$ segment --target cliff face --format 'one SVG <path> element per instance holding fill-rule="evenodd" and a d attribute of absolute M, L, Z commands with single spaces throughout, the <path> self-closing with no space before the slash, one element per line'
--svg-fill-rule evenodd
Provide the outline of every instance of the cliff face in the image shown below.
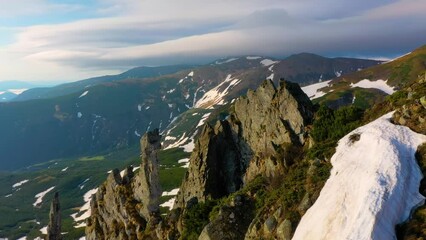
<path fill-rule="evenodd" d="M 135 176 L 133 172 L 133 167 L 127 167 L 122 177 L 118 169 L 113 170 L 108 177 L 105 183 L 101 185 L 91 202 L 92 216 L 87 220 L 86 235 L 86 239 L 144 239 L 143 232 L 148 225 L 154 225 L 159 221 L 158 199 L 161 194 L 158 177 L 158 164 L 157 151 L 161 148 L 160 137 L 157 129 L 152 132 L 145 134 L 141 140 L 141 156 L 142 160 L 139 173 Z"/>
<path fill-rule="evenodd" d="M 194 151 L 191 156 L 189 169 L 176 200 L 175 208 L 184 208 L 189 201 L 202 202 L 210 198 L 215 199 L 225 196 L 238 190 L 247 182 L 252 180 L 258 175 L 273 177 L 280 175 L 291 163 L 292 158 L 287 150 L 295 146 L 301 146 L 306 143 L 305 126 L 312 120 L 313 114 L 312 105 L 310 101 L 297 84 L 282 81 L 278 90 L 271 81 L 267 80 L 255 91 L 249 91 L 246 97 L 236 100 L 233 112 L 223 121 L 218 121 L 214 127 L 206 125 L 196 143 Z"/>

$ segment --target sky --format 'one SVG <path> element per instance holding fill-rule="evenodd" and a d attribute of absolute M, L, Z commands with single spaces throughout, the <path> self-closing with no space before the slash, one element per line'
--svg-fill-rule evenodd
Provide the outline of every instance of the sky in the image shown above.
<path fill-rule="evenodd" d="M 137 66 L 154 66 L 176 64 L 203 64 L 228 56 L 259 55 L 280 58 L 302 52 L 309 52 L 331 57 L 341 56 L 367 58 L 393 58 L 426 44 L 426 0 L 260 0 L 217 0 L 213 1 L 197 0 L 24 0 L 15 1 L 0 0 L 0 81 L 17 80 L 30 82 L 73 81 L 95 76 L 118 73 Z"/>

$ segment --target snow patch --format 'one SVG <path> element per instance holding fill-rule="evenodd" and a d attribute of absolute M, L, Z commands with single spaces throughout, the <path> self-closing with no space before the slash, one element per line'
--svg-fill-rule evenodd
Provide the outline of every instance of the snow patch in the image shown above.
<path fill-rule="evenodd" d="M 186 76 L 189 77 L 193 77 L 194 75 L 194 71 L 192 71 Z"/>
<path fill-rule="evenodd" d="M 80 189 L 81 190 L 85 187 L 85 183 L 89 181 L 91 179 L 89 178 L 86 179 L 80 184 L 78 186 Z"/>
<path fill-rule="evenodd" d="M 274 73 L 273 73 L 268 77 L 267 78 L 267 79 L 273 81 L 274 77 Z"/>
<path fill-rule="evenodd" d="M 205 121 L 207 120 L 211 113 L 207 113 L 203 115 L 200 120 L 196 127 L 197 128 L 203 125 L 204 125 Z"/>
<path fill-rule="evenodd" d="M 185 158 L 177 161 L 179 162 L 177 163 L 184 164 L 183 166 L 180 166 L 184 168 L 189 168 L 189 160 L 191 159 L 187 158 Z"/>
<path fill-rule="evenodd" d="M 203 96 L 195 105 L 196 108 L 208 108 L 218 104 L 221 105 L 225 104 L 224 103 L 224 97 L 228 94 L 229 90 L 241 82 L 241 80 L 232 78 L 233 77 L 229 74 L 225 80 L 217 86 L 210 90 L 206 93 Z M 221 89 L 226 86 L 227 87 L 223 90 L 219 90 Z"/>
<path fill-rule="evenodd" d="M 47 230 L 48 226 L 46 226 L 42 228 L 41 227 L 40 231 L 42 234 L 47 235 Z"/>
<path fill-rule="evenodd" d="M 82 93 L 79 97 L 80 98 L 84 97 L 85 96 L 90 92 L 88 91 L 86 91 Z"/>
<path fill-rule="evenodd" d="M 21 186 L 26 183 L 30 181 L 28 179 L 24 179 L 26 180 L 23 180 L 12 185 L 12 188 L 16 188 Z"/>
<path fill-rule="evenodd" d="M 179 191 L 179 188 L 175 188 L 177 189 L 174 189 L 168 192 L 166 191 L 163 192 L 161 196 L 176 196 Z"/>
<path fill-rule="evenodd" d="M 274 61 L 269 59 L 265 59 L 259 62 L 261 63 L 261 64 L 265 66 L 269 66 L 274 64 L 278 62 L 276 61 Z"/>
<path fill-rule="evenodd" d="M 390 60 L 386 61 L 385 63 L 393 62 L 394 61 L 404 57 L 412 53 L 413 52 L 410 52 L 405 54 Z"/>
<path fill-rule="evenodd" d="M 371 88 L 378 89 L 390 95 L 394 93 L 395 92 L 394 87 L 389 86 L 387 83 L 387 81 L 381 80 L 371 81 L 367 79 L 365 79 L 353 84 L 352 82 L 350 86 L 353 87 L 351 88 L 357 87 L 369 89 Z"/>
<path fill-rule="evenodd" d="M 52 187 L 46 190 L 35 195 L 36 200 L 33 204 L 34 207 L 38 207 L 42 202 L 44 197 L 48 192 L 52 191 L 55 187 L 55 186 Z"/>
<path fill-rule="evenodd" d="M 150 129 L 152 122 L 151 120 L 146 130 L 147 133 Z"/>
<path fill-rule="evenodd" d="M 139 131 L 135 130 L 134 133 L 137 137 L 141 137 L 141 134 L 137 132 Z"/>
<path fill-rule="evenodd" d="M 137 106 L 139 113 L 142 109 L 142 105 L 138 104 L 138 106 Z"/>
<path fill-rule="evenodd" d="M 334 72 L 336 76 L 336 77 L 340 77 L 341 76 L 343 71 L 342 70 L 340 71 L 336 71 Z"/>
<path fill-rule="evenodd" d="M 257 56 L 247 56 L 246 59 L 249 60 L 254 60 L 262 58 L 263 57 Z"/>
<path fill-rule="evenodd" d="M 186 144 L 181 146 L 182 147 L 184 152 L 186 152 L 190 153 L 194 150 L 195 146 L 194 141 L 193 139 L 189 139 L 191 140 L 190 142 Z"/>
<path fill-rule="evenodd" d="M 96 189 L 92 189 L 85 193 L 83 197 L 85 203 L 84 204 L 79 210 L 78 212 L 70 215 L 76 223 L 79 222 L 86 220 L 91 214 L 90 202 L 94 194 L 97 192 L 98 188 L 94 188 Z M 85 223 L 84 225 L 84 227 L 82 223 L 75 225 L 74 228 L 85 227 Z"/>
<path fill-rule="evenodd" d="M 63 169 L 60 171 L 63 172 L 67 171 L 69 167 L 67 167 Z"/>
<path fill-rule="evenodd" d="M 78 112 L 77 115 L 78 118 L 80 118 L 84 115 L 80 112 Z"/>
<path fill-rule="evenodd" d="M 25 88 L 22 88 L 24 89 L 8 89 L 7 91 L 17 95 L 19 95 L 26 91 L 27 90 L 29 89 Z"/>
<path fill-rule="evenodd" d="M 190 95 L 191 94 L 187 93 L 184 95 L 185 100 L 189 99 Z"/>
<path fill-rule="evenodd" d="M 181 146 L 181 145 L 185 144 L 186 141 L 187 143 L 188 138 L 184 136 L 186 136 L 186 133 L 184 133 L 180 138 L 179 140 L 172 144 L 168 146 L 163 150 L 165 150 Z"/>
<path fill-rule="evenodd" d="M 418 146 L 426 141 L 426 136 L 413 132 L 409 128 L 392 124 L 390 120 L 393 113 L 390 113 L 368 124 L 353 131 L 340 140 L 336 152 L 331 159 L 333 167 L 329 178 L 322 190 L 318 199 L 302 218 L 296 230 L 293 240 L 306 239 L 325 239 L 329 240 L 338 239 L 396 239 L 394 226 L 407 220 L 413 208 L 424 202 L 424 198 L 419 192 L 420 181 L 423 177 L 415 158 L 415 153 Z M 352 134 L 359 134 L 360 139 L 356 141 L 351 140 Z"/>
<path fill-rule="evenodd" d="M 166 136 L 165 139 L 165 141 L 171 141 L 176 140 L 176 137 L 170 136 Z"/>
<path fill-rule="evenodd" d="M 326 93 L 319 90 L 330 85 L 328 84 L 332 81 L 330 80 L 328 81 L 320 82 L 315 84 L 309 85 L 301 88 L 302 90 L 311 100 L 324 96 Z"/>
<path fill-rule="evenodd" d="M 194 94 L 193 102 L 193 106 L 195 106 L 196 105 L 197 95 L 200 90 L 202 87 L 202 86 L 198 88 L 197 88 Z M 186 104 L 184 105 L 187 106 L 189 108 Z"/>
<path fill-rule="evenodd" d="M 170 209 L 169 210 L 173 209 L 174 204 L 175 200 L 175 198 L 172 198 L 170 199 L 164 203 L 159 205 L 162 207 L 166 207 Z"/>
<path fill-rule="evenodd" d="M 229 58 L 231 59 L 227 59 L 222 61 L 217 61 L 214 63 L 218 65 L 228 63 L 239 59 L 237 58 Z"/>

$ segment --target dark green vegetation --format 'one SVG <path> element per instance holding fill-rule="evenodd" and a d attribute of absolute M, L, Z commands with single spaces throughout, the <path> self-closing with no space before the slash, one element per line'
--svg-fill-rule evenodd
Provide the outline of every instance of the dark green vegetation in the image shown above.
<path fill-rule="evenodd" d="M 14 99 L 14 101 L 26 101 L 36 99 L 40 99 L 53 98 L 70 94 L 84 91 L 88 87 L 104 83 L 108 83 L 120 81 L 128 79 L 141 79 L 159 77 L 159 76 L 171 74 L 194 67 L 190 65 L 171 65 L 173 66 L 150 67 L 140 67 L 134 68 L 120 74 L 116 75 L 111 75 L 91 78 L 75 82 L 62 84 L 53 87 L 33 88 L 25 92 Z"/>
<path fill-rule="evenodd" d="M 128 150 L 117 151 L 109 154 L 103 155 L 86 156 L 78 158 L 60 159 L 34 165 L 29 170 L 10 173 L 0 173 L 0 211 L 2 215 L 0 219 L 0 237 L 7 237 L 14 240 L 25 235 L 30 239 L 41 235 L 40 229 L 47 225 L 50 203 L 55 191 L 59 191 L 63 222 L 62 231 L 69 233 L 64 235 L 64 239 L 77 239 L 84 235 L 84 228 L 74 228 L 75 224 L 70 215 L 77 212 L 84 203 L 83 196 L 86 192 L 99 186 L 106 178 L 110 170 L 116 168 L 122 169 L 130 165 L 136 166 L 140 165 L 139 150 L 136 146 Z M 159 151 L 160 165 L 160 181 L 163 191 L 169 191 L 178 187 L 187 169 L 181 167 L 177 160 L 188 157 L 188 153 L 183 152 L 181 148 Z M 46 190 L 55 185 L 53 190 L 45 195 L 41 207 L 34 208 L 35 195 Z M 17 188 L 13 189 L 11 185 L 26 179 L 30 181 Z M 165 201 L 172 197 L 165 197 L 161 202 Z M 11 193 L 11 197 L 5 197 Z M 66 171 L 61 171 L 66 168 Z"/>
<path fill-rule="evenodd" d="M 205 226 L 209 223 L 210 219 L 209 220 L 209 215 L 216 206 L 217 208 L 218 201 L 214 200 L 209 200 L 207 201 L 198 203 L 191 207 L 187 209 L 184 215 L 183 219 L 184 229 L 182 235 L 182 239 L 194 240 L 198 239 L 198 237 Z"/>
<path fill-rule="evenodd" d="M 362 110 L 354 106 L 342 107 L 336 110 L 332 110 L 325 105 L 321 105 L 316 113 L 316 118 L 313 124 L 311 135 L 315 143 L 315 144 L 308 152 L 308 156 L 312 159 L 318 158 L 323 159 L 329 159 L 334 152 L 337 145 L 337 141 L 348 133 L 361 125 L 361 121 L 363 114 Z"/>
<path fill-rule="evenodd" d="M 138 157 L 138 150 L 135 148 L 124 151 L 121 151 L 101 156 L 89 156 L 86 158 L 99 159 L 98 161 L 82 161 L 79 159 L 59 159 L 39 164 L 31 167 L 36 170 L 0 174 L 0 180 L 2 183 L 0 189 L 0 211 L 3 215 L 0 219 L 0 237 L 7 237 L 10 239 L 16 239 L 25 235 L 31 238 L 41 235 L 40 229 L 47 225 L 50 202 L 55 191 L 60 191 L 60 200 L 62 211 L 63 224 L 62 231 L 67 232 L 66 239 L 75 239 L 80 237 L 84 232 L 84 228 L 75 229 L 73 220 L 70 215 L 77 212 L 84 203 L 83 196 L 88 190 L 98 187 L 105 179 L 109 170 L 118 167 L 122 168 L 127 165 L 139 163 Z M 46 194 L 40 207 L 34 207 L 33 204 L 36 200 L 35 195 L 48 189 L 48 188 L 55 186 L 52 191 Z M 13 189 L 11 185 L 26 179 L 30 181 L 17 188 Z M 6 198 L 5 196 L 11 194 L 12 196 Z"/>
<path fill-rule="evenodd" d="M 357 70 L 371 67 L 381 63 L 380 61 L 358 59 L 342 58 L 326 58 L 318 55 L 307 53 L 301 53 L 290 56 L 282 61 L 274 68 L 275 71 L 284 72 L 283 78 L 289 81 L 297 83 L 303 86 L 315 83 L 317 83 L 319 79 L 326 80 L 333 79 L 340 75 L 344 75 L 349 73 L 356 72 Z"/>
<path fill-rule="evenodd" d="M 179 187 L 182 180 L 187 169 L 181 166 L 185 165 L 177 161 L 185 158 L 189 158 L 190 153 L 186 153 L 180 148 L 171 148 L 173 149 L 164 150 L 160 151 L 158 156 L 160 160 L 160 184 L 163 191 L 169 191 Z"/>
<path fill-rule="evenodd" d="M 395 90 L 405 89 L 416 81 L 420 75 L 424 74 L 426 63 L 426 45 L 425 45 L 402 57 L 389 62 L 378 65 L 359 71 L 349 73 L 335 79 L 331 82 L 332 86 L 322 89 L 328 93 L 328 94 L 314 101 L 318 103 L 323 103 L 335 109 L 341 106 L 351 105 L 354 97 L 356 98 L 354 104 L 356 106 L 365 109 L 378 104 L 383 101 L 386 95 L 379 90 L 373 89 L 351 88 L 350 84 L 366 79 L 373 81 L 381 79 L 383 80 L 387 80 L 387 84 L 395 87 Z"/>
<path fill-rule="evenodd" d="M 0 140 L 2 160 L 0 164 L 0 169 L 15 169 L 25 167 L 35 163 L 57 158 L 74 157 L 103 154 L 103 152 L 123 149 L 138 144 L 139 136 L 145 133 L 148 127 L 155 128 L 162 125 L 163 130 L 171 121 L 170 115 L 177 115 L 186 108 L 185 104 L 190 102 L 181 97 L 181 90 L 177 93 L 168 94 L 165 92 L 171 88 L 170 84 L 175 84 L 176 79 L 163 79 L 163 80 L 147 82 L 139 81 L 97 86 L 88 89 L 88 94 L 80 98 L 78 97 L 84 92 L 54 98 L 21 102 L 15 102 L 0 104 L 0 130 L 2 134 Z M 167 94 L 166 100 L 161 98 Z"/>

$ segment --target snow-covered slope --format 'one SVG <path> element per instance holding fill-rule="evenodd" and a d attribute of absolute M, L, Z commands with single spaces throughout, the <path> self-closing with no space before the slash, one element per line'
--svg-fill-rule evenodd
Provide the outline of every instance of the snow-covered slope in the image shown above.
<path fill-rule="evenodd" d="M 335 240 L 348 239 L 358 240 L 371 239 L 396 239 L 395 232 L 395 225 L 404 221 L 409 217 L 410 211 L 424 201 L 424 197 L 419 194 L 419 187 L 422 175 L 414 155 L 417 148 L 421 143 L 426 141 L 426 136 L 415 133 L 406 127 L 394 125 L 389 120 L 393 113 L 389 113 L 373 122 L 355 130 L 340 140 L 336 152 L 331 160 L 333 167 L 330 177 L 322 190 L 318 199 L 302 218 L 293 238 L 294 240 L 319 239 Z M 354 134 L 359 134 L 360 140 L 353 138 Z"/>
<path fill-rule="evenodd" d="M 332 81 L 330 80 L 328 81 L 321 82 L 306 86 L 301 88 L 305 93 L 311 100 L 324 96 L 326 93 L 319 90 L 322 88 L 329 86 L 329 83 Z"/>
<path fill-rule="evenodd" d="M 195 107 L 198 108 L 207 108 L 205 109 L 211 108 L 215 105 L 217 104 L 221 105 L 225 104 L 225 102 L 224 98 L 233 87 L 241 82 L 241 80 L 235 78 L 234 79 L 230 73 L 225 80 L 221 83 L 212 89 L 205 93 L 201 99 L 196 102 Z"/>
<path fill-rule="evenodd" d="M 355 87 L 366 88 L 373 88 L 378 89 L 390 95 L 394 93 L 395 92 L 394 87 L 388 85 L 387 82 L 388 81 L 381 80 L 371 81 L 367 79 L 364 79 L 354 84 L 352 82 L 350 86 L 353 88 Z"/>

